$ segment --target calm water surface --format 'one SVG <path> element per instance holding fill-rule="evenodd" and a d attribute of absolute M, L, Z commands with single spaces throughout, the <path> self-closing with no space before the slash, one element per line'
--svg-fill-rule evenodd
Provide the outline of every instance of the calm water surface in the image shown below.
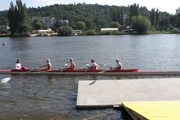
<path fill-rule="evenodd" d="M 86 36 L 80 37 L 76 36 L 72 37 L 41 37 L 19 38 L 0 38 L 0 57 L 1 69 L 11 69 L 15 67 L 16 59 L 21 59 L 23 66 L 26 66 L 31 69 L 41 66 L 45 63 L 47 58 L 51 59 L 54 70 L 55 69 L 63 68 L 65 63 L 67 63 L 71 57 L 74 59 L 78 68 L 85 68 L 87 63 L 89 63 L 92 58 L 96 60 L 97 63 L 101 64 L 105 64 L 109 66 L 115 66 L 115 59 L 118 58 L 120 59 L 124 69 L 132 68 L 158 70 L 180 70 L 179 60 L 180 62 L 180 35 L 154 35 L 132 36 L 125 35 L 123 36 Z M 127 120 L 129 119 L 122 110 L 105 109 L 99 110 L 76 110 L 77 85 L 79 80 L 89 80 L 96 79 L 100 80 L 105 79 L 119 80 L 125 78 L 124 76 L 47 76 L 28 76 L 25 75 L 21 76 L 11 76 L 11 77 L 11 81 L 6 85 L 0 85 L 0 119 L 5 120 L 17 120 L 21 119 L 26 120 L 55 120 L 60 119 L 61 114 L 61 119 L 68 120 L 78 120 L 110 112 L 111 114 L 92 120 L 101 120 L 104 118 L 106 120 Z M 0 75 L 0 79 L 7 77 L 11 75 Z M 6 43 L 6 46 L 2 47 L 2 43 Z M 132 80 L 131 77 L 125 76 Z"/>

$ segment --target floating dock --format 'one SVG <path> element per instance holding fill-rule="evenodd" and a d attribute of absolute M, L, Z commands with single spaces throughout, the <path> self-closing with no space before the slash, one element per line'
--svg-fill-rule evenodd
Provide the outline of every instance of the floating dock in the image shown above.
<path fill-rule="evenodd" d="M 141 119 L 139 120 L 144 120 L 153 118 L 153 120 L 173 120 L 174 117 L 176 120 L 180 120 L 180 115 L 178 115 L 180 112 L 180 78 L 166 78 L 158 79 L 160 78 L 156 79 L 135 79 L 113 80 L 80 80 L 78 85 L 78 89 L 77 102 L 76 104 L 77 108 L 85 108 L 112 107 L 116 107 L 123 106 L 130 114 L 136 116 L 133 118 L 136 120 Z M 136 115 L 140 116 L 142 116 L 138 118 Z M 137 113 L 138 114 L 133 114 L 133 113 Z M 143 114 L 146 113 L 148 114 Z M 160 116 L 162 117 L 157 117 Z"/>

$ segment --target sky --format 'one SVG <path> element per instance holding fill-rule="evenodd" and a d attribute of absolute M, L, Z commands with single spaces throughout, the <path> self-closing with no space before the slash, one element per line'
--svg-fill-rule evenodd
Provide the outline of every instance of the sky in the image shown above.
<path fill-rule="evenodd" d="M 139 4 L 139 6 L 143 6 L 147 7 L 148 10 L 151 10 L 153 8 L 157 8 L 161 11 L 165 12 L 165 11 L 171 14 L 175 14 L 176 13 L 176 9 L 180 7 L 180 0 L 21 0 L 22 2 L 26 4 L 27 7 L 33 7 L 37 8 L 38 6 L 43 7 L 41 6 L 46 6 L 56 4 L 72 4 L 83 3 L 85 2 L 87 4 L 97 4 L 95 3 L 102 5 L 111 5 L 122 6 L 126 6 L 131 5 L 135 3 Z M 0 0 L 0 11 L 4 10 L 8 10 L 10 5 L 10 2 L 12 1 L 15 5 L 15 2 L 16 0 Z"/>

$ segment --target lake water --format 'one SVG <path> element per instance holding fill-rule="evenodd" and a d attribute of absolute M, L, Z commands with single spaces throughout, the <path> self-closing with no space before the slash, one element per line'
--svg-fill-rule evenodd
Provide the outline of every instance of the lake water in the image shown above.
<path fill-rule="evenodd" d="M 150 70 L 180 70 L 179 60 L 180 62 L 180 35 L 162 34 L 158 35 L 136 35 L 108 36 L 84 36 L 62 37 L 40 37 L 18 38 L 0 38 L 0 57 L 1 69 L 14 69 L 17 58 L 22 60 L 22 65 L 32 69 L 36 68 L 45 64 L 47 58 L 51 59 L 52 64 L 54 69 L 63 68 L 65 63 L 69 63 L 69 58 L 74 58 L 76 64 L 78 68 L 86 68 L 86 64 L 89 63 L 92 58 L 96 60 L 96 62 L 102 65 L 115 66 L 115 59 L 119 57 L 124 69 L 136 68 Z M 9 84 L 0 86 L 0 119 L 5 120 L 17 120 L 21 119 L 26 120 L 55 120 L 60 119 L 60 115 L 62 112 L 61 119 L 68 120 L 82 120 L 82 119 L 110 112 L 113 112 L 107 116 L 105 116 L 92 120 L 101 120 L 104 118 L 106 120 L 128 120 L 126 114 L 121 110 L 108 109 L 94 110 L 76 110 L 77 85 L 79 80 L 89 80 L 96 79 L 100 80 L 105 79 L 105 80 L 110 79 L 114 80 L 117 79 L 123 80 L 124 76 L 97 76 L 95 79 L 94 76 L 44 76 L 46 75 L 38 76 L 25 76 L 27 75 L 20 76 L 0 75 L 0 79 L 7 77 L 11 77 Z M 126 78 L 132 79 L 133 77 L 126 76 Z M 4 47 L 1 45 L 5 43 Z"/>

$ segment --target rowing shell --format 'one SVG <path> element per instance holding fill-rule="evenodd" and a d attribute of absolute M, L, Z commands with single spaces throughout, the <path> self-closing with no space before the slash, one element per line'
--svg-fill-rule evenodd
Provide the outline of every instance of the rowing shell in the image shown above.
<path fill-rule="evenodd" d="M 122 70 L 105 70 L 107 71 L 101 70 L 56 70 L 44 71 L 40 71 L 24 70 L 0 70 L 0 74 L 24 74 L 41 75 L 180 75 L 180 71 L 176 71 L 160 70 L 146 70 L 130 69 L 126 69 Z"/>

